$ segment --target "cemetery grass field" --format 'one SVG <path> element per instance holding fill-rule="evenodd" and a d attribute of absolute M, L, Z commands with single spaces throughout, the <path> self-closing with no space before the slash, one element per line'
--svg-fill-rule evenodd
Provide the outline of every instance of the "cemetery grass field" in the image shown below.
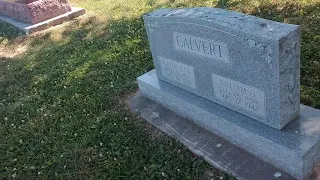
<path fill-rule="evenodd" d="M 137 91 L 136 77 L 154 68 L 141 16 L 145 13 L 161 7 L 183 7 L 204 6 L 225 8 L 281 22 L 300 24 L 302 33 L 301 64 L 301 102 L 320 109 L 320 0 L 269 0 L 265 1 L 251 0 L 124 0 L 71 0 L 71 4 L 87 9 L 87 15 L 44 32 L 28 36 L 21 36 L 21 32 L 5 23 L 0 23 L 0 179 L 171 179 L 235 179 L 229 175 L 214 169 L 207 163 L 193 154 L 181 144 L 165 135 L 131 112 L 126 105 L 126 98 Z"/>

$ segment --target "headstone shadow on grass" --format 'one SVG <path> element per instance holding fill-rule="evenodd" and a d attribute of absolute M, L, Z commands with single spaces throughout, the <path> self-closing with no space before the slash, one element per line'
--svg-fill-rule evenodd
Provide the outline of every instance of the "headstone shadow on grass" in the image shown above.
<path fill-rule="evenodd" d="M 0 21 L 0 43 L 5 40 L 9 41 L 14 39 L 15 38 L 23 35 L 25 33 L 15 27 L 5 22 Z"/>

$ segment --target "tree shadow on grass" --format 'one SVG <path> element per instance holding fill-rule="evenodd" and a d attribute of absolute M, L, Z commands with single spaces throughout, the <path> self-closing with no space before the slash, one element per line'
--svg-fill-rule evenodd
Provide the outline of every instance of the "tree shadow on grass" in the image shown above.
<path fill-rule="evenodd" d="M 165 137 L 159 140 L 151 140 L 148 131 L 142 130 L 148 126 L 141 121 L 126 108 L 124 100 L 128 93 L 133 93 L 137 87 L 135 78 L 153 68 L 143 23 L 141 19 L 126 19 L 107 22 L 102 22 L 97 18 L 93 17 L 85 20 L 73 20 L 63 31 L 58 33 L 54 31 L 35 36 L 30 45 L 29 51 L 24 55 L 10 60 L 0 62 L 0 130 L 1 140 L 0 153 L 6 155 L 0 157 L 1 167 L 7 167 L 0 170 L 0 178 L 11 178 L 15 173 L 17 177 L 38 178 L 48 178 L 52 177 L 74 179 L 88 178 L 99 179 L 117 178 L 132 179 L 158 179 L 164 176 L 180 179 L 190 177 L 201 179 L 208 165 L 201 160 L 192 156 L 190 152 L 185 150 L 179 151 L 185 148 L 173 140 Z M 182 173 L 177 173 L 178 168 Z"/>

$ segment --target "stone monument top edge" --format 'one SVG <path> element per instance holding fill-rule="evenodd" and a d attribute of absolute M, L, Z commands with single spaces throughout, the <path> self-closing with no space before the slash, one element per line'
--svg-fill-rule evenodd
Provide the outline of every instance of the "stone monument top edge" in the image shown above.
<path fill-rule="evenodd" d="M 277 22 L 238 12 L 219 8 L 201 7 L 196 7 L 194 8 L 164 8 L 153 11 L 144 15 L 144 18 L 154 18 L 161 17 L 161 19 L 172 18 L 170 19 L 179 18 L 180 19 L 184 18 L 197 21 L 198 22 L 203 21 L 210 22 L 205 25 L 209 26 L 212 24 L 223 26 L 234 29 L 238 31 L 242 31 L 246 33 L 258 36 L 262 36 L 268 39 L 274 39 L 279 40 L 286 36 L 291 32 L 296 30 L 300 31 L 300 25 Z"/>

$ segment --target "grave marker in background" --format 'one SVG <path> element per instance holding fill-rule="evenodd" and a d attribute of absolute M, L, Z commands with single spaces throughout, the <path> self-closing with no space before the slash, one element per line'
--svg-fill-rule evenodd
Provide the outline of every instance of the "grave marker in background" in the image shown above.
<path fill-rule="evenodd" d="M 80 8 L 75 8 L 71 7 L 68 0 L 26 0 L 6 1 L 0 0 L 0 19 L 9 23 L 28 33 L 39 31 L 64 22 L 85 14 L 85 10 Z"/>

